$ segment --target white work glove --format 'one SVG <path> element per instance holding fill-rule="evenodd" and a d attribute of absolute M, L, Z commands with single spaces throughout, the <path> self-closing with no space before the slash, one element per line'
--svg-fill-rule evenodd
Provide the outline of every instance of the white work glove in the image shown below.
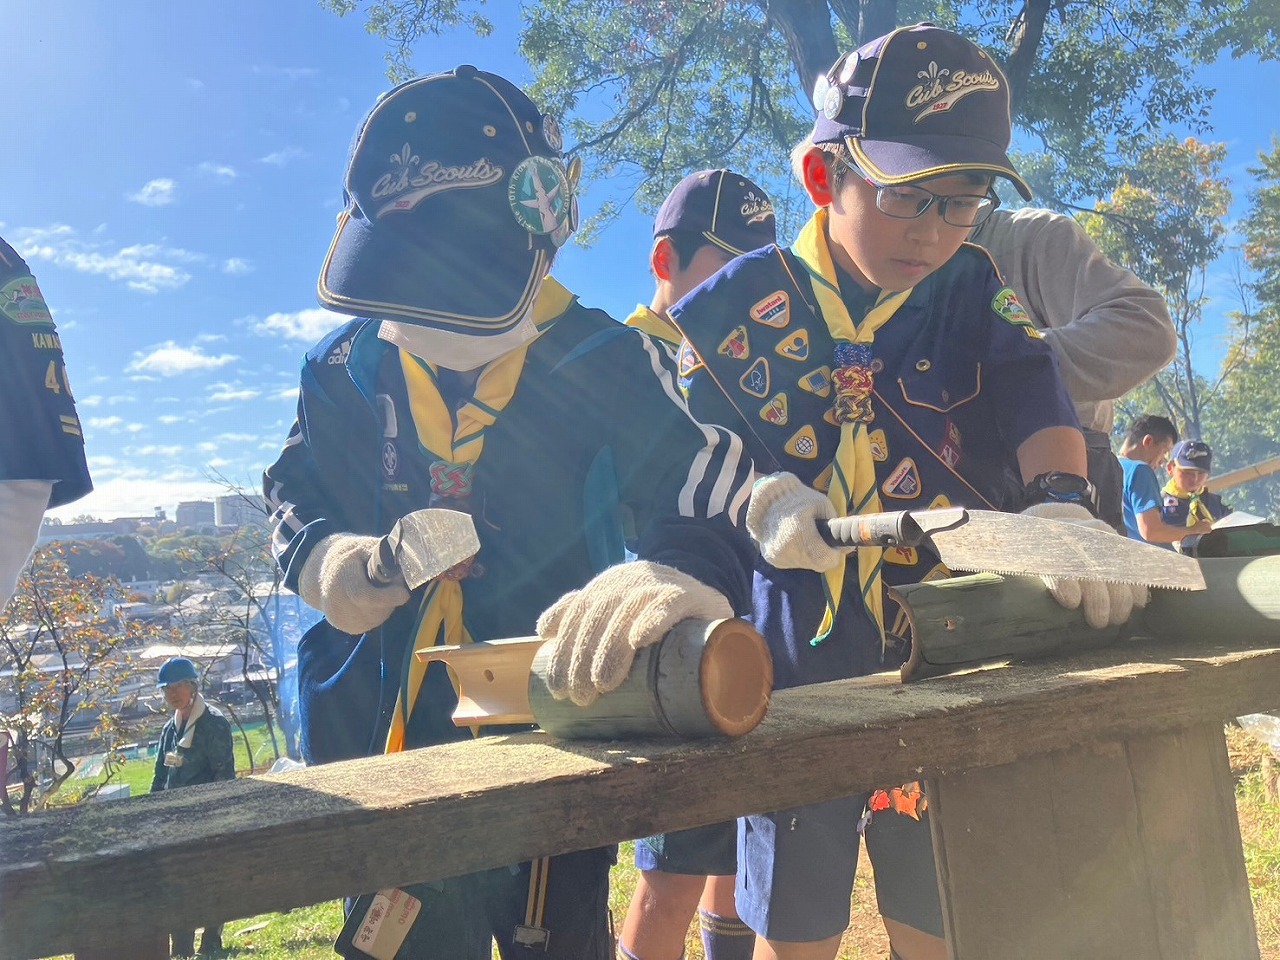
<path fill-rule="evenodd" d="M 835 517 L 835 509 L 828 497 L 804 483 L 792 473 L 775 473 L 758 480 L 753 487 L 746 517 L 746 527 L 766 562 L 779 569 L 806 569 L 824 573 L 845 562 L 849 550 L 830 546 L 820 535 L 817 524 Z"/>
<path fill-rule="evenodd" d="M 299 575 L 299 594 L 309 605 L 322 611 L 331 624 L 347 634 L 360 635 L 379 626 L 399 607 L 408 602 L 411 593 L 403 581 L 381 586 L 368 579 L 368 564 L 372 552 L 377 549 L 380 537 L 339 533 L 326 536 L 312 550 Z"/>
<path fill-rule="evenodd" d="M 608 568 L 579 589 L 566 594 L 541 615 L 536 626 L 539 637 L 553 643 L 547 678 L 548 689 L 556 699 L 568 698 L 582 707 L 620 686 L 629 674 L 636 651 L 660 642 L 671 629 L 684 620 L 693 618 L 715 620 L 734 616 L 729 602 L 721 593 L 680 571 L 651 561 L 633 561 Z"/>
<path fill-rule="evenodd" d="M 1149 597 L 1148 587 L 1142 585 L 1109 583 L 1097 581 L 1044 577 L 1044 581 L 1056 601 L 1065 608 L 1073 610 L 1082 607 L 1087 624 L 1097 629 L 1120 625 L 1128 621 L 1134 608 L 1146 607 Z M 1086 508 L 1077 504 L 1047 502 L 1024 509 L 1023 514 L 1053 520 L 1069 522 L 1101 530 L 1117 533 L 1110 525 L 1092 516 Z"/>

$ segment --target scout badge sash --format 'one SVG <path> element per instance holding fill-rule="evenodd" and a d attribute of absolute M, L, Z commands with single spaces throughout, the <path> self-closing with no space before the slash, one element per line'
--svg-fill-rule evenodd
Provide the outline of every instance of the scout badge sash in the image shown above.
<path fill-rule="evenodd" d="M 913 288 L 896 292 L 882 291 L 861 322 L 854 322 L 840 294 L 837 275 L 827 243 L 827 210 L 818 209 L 799 234 L 791 250 L 808 271 L 822 317 L 836 345 L 832 379 L 835 390 L 834 412 L 841 429 L 827 493 L 838 516 L 881 512 L 868 426 L 876 416 L 870 406 L 873 383 L 871 348 L 876 333 L 909 297 Z M 884 603 L 881 573 L 883 550 L 876 548 L 860 548 L 856 553 L 861 598 L 884 643 Z M 832 629 L 844 584 L 846 564 L 842 563 L 822 575 L 827 608 L 812 644 L 821 643 Z"/>
<path fill-rule="evenodd" d="M 437 367 L 401 349 L 400 356 L 412 416 L 422 450 L 435 459 L 429 467 L 433 497 L 440 497 L 446 505 L 467 504 L 476 465 L 483 449 L 486 428 L 493 424 L 512 398 L 521 377 L 529 342 L 483 367 L 471 397 L 452 415 L 439 389 Z M 421 646 L 465 644 L 471 640 L 463 622 L 463 593 L 461 583 L 472 563 L 468 561 L 429 583 L 419 611 L 416 633 L 407 648 L 400 686 L 384 753 L 404 751 L 407 726 L 429 665 L 412 654 Z M 534 304 L 534 322 L 541 335 L 568 309 L 574 295 L 548 276 Z"/>

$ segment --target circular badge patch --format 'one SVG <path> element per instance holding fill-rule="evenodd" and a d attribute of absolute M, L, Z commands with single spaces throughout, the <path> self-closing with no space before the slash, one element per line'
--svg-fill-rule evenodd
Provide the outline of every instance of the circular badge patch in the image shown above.
<path fill-rule="evenodd" d="M 561 131 L 557 120 L 549 114 L 543 114 L 541 121 L 541 134 L 544 140 L 553 151 L 560 152 L 563 147 L 563 140 Z"/>
<path fill-rule="evenodd" d="M 830 86 L 824 97 L 822 108 L 824 116 L 829 120 L 833 121 L 839 116 L 844 104 L 844 95 L 841 89 L 837 86 Z"/>
<path fill-rule="evenodd" d="M 831 86 L 829 78 L 825 75 L 818 78 L 815 84 L 812 99 L 813 106 L 815 110 L 822 110 L 824 106 L 826 95 Z"/>
<path fill-rule="evenodd" d="M 388 439 L 384 441 L 381 453 L 381 461 L 383 480 L 389 482 L 397 479 L 399 471 L 399 455 L 395 444 L 392 440 Z"/>
<path fill-rule="evenodd" d="M 543 156 L 531 156 L 520 163 L 512 173 L 508 185 L 508 198 L 510 207 L 517 221 L 531 233 L 537 235 L 553 234 L 567 223 L 571 215 L 572 192 L 562 166 L 558 161 Z"/>
<path fill-rule="evenodd" d="M 577 196 L 571 196 L 569 215 L 560 227 L 553 231 L 550 235 L 553 244 L 560 248 L 577 229 L 579 224 L 579 212 Z"/>

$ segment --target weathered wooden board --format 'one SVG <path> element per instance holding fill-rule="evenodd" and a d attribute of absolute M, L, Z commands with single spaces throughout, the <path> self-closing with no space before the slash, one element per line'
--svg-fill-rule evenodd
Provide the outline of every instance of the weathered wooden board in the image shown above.
<path fill-rule="evenodd" d="M 860 792 L 886 783 L 997 765 L 1089 743 L 1159 733 L 1280 706 L 1280 648 L 1215 643 L 1175 646 L 1144 640 L 1053 662 L 992 669 L 904 685 L 892 674 L 780 692 L 763 724 L 746 737 L 689 744 L 562 742 L 538 734 L 503 736 L 45 814 L 0 824 L 0 958 L 40 956 L 74 949 L 82 932 L 109 929 L 122 935 L 291 907 L 381 887 L 447 876 L 529 858 Z"/>
<path fill-rule="evenodd" d="M 1212 723 L 1183 730 L 1073 748 L 990 768 L 972 770 L 928 780 L 931 820 L 949 943 L 956 960 L 1062 960 L 1123 955 L 1129 960 L 1257 959 L 1258 948 L 1228 760 L 1221 725 Z"/>

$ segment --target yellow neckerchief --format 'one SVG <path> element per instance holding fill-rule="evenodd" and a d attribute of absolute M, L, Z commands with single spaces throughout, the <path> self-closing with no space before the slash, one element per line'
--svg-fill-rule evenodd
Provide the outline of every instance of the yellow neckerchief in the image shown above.
<path fill-rule="evenodd" d="M 626 319 L 625 324 L 673 345 L 679 345 L 682 339 L 681 334 L 666 318 L 644 305 L 637 305 L 635 311 Z"/>
<path fill-rule="evenodd" d="M 1201 498 L 1204 488 L 1197 491 L 1187 491 L 1180 486 L 1172 475 L 1167 484 L 1162 488 L 1162 492 L 1182 500 L 1189 500 L 1189 504 L 1186 522 L 1186 527 L 1191 527 L 1201 520 L 1213 522 L 1213 518 L 1208 508 Z"/>
<path fill-rule="evenodd" d="M 409 399 L 410 409 L 421 447 L 435 459 L 460 464 L 476 464 L 483 450 L 485 429 L 493 423 L 512 398 L 522 374 L 529 342 L 483 367 L 471 398 L 453 414 L 439 392 L 437 367 L 401 349 L 400 359 Z M 463 622 L 463 593 L 460 581 L 441 577 L 430 582 L 420 608 L 418 624 L 402 674 L 401 686 L 387 739 L 385 753 L 403 751 L 407 726 L 428 666 L 411 653 L 421 646 L 462 644 L 471 640 Z M 574 295 L 548 276 L 535 301 L 533 319 L 539 335 L 551 326 L 571 304 Z"/>
<path fill-rule="evenodd" d="M 882 292 L 859 324 L 853 320 L 840 294 L 837 274 L 829 250 L 827 237 L 828 211 L 820 207 L 802 229 L 791 250 L 808 270 L 820 312 L 834 341 L 855 344 L 872 344 L 876 331 L 888 321 L 911 294 L 912 288 L 898 292 Z M 827 492 L 838 516 L 879 512 L 881 508 L 867 423 L 862 422 L 844 423 L 840 427 L 840 438 L 833 463 L 832 478 Z M 883 592 L 881 574 L 883 551 L 878 548 L 859 548 L 856 553 L 862 600 L 884 642 Z M 831 632 L 844 584 L 846 565 L 842 563 L 823 575 L 826 610 L 813 643 L 821 642 Z"/>

